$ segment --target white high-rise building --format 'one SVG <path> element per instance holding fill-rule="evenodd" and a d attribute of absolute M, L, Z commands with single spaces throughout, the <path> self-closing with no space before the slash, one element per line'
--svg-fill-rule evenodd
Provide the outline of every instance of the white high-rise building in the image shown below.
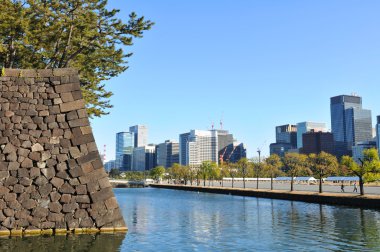
<path fill-rule="evenodd" d="M 180 157 L 182 165 L 199 166 L 205 161 L 218 162 L 218 132 L 216 131 L 191 130 L 188 134 L 180 134 Z"/>
<path fill-rule="evenodd" d="M 327 132 L 326 125 L 325 123 L 307 122 L 302 122 L 297 124 L 297 148 L 299 149 L 303 147 L 302 136 L 305 133 L 312 132 L 310 131 L 319 132 Z"/>
<path fill-rule="evenodd" d="M 147 126 L 141 125 L 130 126 L 129 131 L 132 133 L 134 133 L 134 147 L 142 147 L 148 145 L 148 128 L 146 127 Z"/>

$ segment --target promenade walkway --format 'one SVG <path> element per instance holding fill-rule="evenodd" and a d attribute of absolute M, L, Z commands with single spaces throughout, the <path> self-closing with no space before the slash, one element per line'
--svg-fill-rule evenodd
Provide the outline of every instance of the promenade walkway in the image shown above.
<path fill-rule="evenodd" d="M 260 189 L 245 188 L 247 189 L 239 188 L 231 188 L 212 186 L 198 186 L 184 185 L 162 184 L 151 184 L 152 187 L 188 191 L 194 191 L 212 193 L 233 195 L 277 199 L 299 201 L 314 203 L 325 204 L 344 205 L 356 207 L 371 208 L 380 209 L 380 195 L 367 195 L 361 196 L 357 194 L 349 193 L 321 193 L 310 191 L 293 191 Z"/>
<path fill-rule="evenodd" d="M 354 187 L 353 185 L 345 184 L 344 188 L 345 192 L 341 193 L 341 185 L 337 184 L 323 183 L 323 192 L 328 193 L 349 194 L 355 195 L 359 195 L 359 184 L 358 187 L 358 193 L 353 193 Z M 313 192 L 319 192 L 319 185 L 317 184 L 313 185 L 301 184 L 294 183 L 294 191 Z M 380 186 L 370 185 L 372 186 L 365 185 L 364 190 L 366 195 L 380 195 Z M 285 191 L 290 191 L 290 182 L 274 182 L 274 190 Z M 206 186 L 217 187 L 232 188 L 232 183 L 228 181 L 223 182 L 223 186 L 219 181 L 214 181 L 210 182 L 206 181 Z M 270 189 L 270 182 L 259 181 L 259 189 Z M 246 188 L 256 189 L 256 181 L 250 181 L 246 183 Z M 234 181 L 234 188 L 243 188 L 243 181 Z M 167 184 L 166 181 L 162 181 L 163 184 Z M 203 186 L 203 180 L 199 185 Z M 187 185 L 190 185 L 189 181 Z M 194 183 L 193 181 L 193 185 L 197 185 Z"/>

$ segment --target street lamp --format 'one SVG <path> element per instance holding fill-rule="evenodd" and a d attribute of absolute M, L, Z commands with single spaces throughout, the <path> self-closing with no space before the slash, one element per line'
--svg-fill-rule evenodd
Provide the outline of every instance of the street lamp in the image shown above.
<path fill-rule="evenodd" d="M 261 151 L 259 147 L 257 151 L 258 152 L 259 158 L 259 163 L 257 173 L 257 187 L 256 189 L 260 188 L 259 187 L 259 172 L 261 164 Z"/>

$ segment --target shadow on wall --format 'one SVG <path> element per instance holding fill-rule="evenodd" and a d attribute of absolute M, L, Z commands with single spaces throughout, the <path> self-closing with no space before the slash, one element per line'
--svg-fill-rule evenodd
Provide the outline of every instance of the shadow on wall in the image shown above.
<path fill-rule="evenodd" d="M 115 234 L 102 234 L 84 235 L 42 236 L 6 237 L 0 237 L 0 251 L 28 251 L 53 252 L 72 251 L 78 252 L 82 251 L 101 252 L 108 252 L 119 251 L 126 234 L 120 233 Z"/>

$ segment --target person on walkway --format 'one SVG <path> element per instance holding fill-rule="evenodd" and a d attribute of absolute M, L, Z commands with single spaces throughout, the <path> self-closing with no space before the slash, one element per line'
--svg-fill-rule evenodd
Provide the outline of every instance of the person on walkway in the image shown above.
<path fill-rule="evenodd" d="M 356 182 L 354 184 L 354 188 L 353 192 L 358 192 L 358 190 Z"/>
<path fill-rule="evenodd" d="M 345 192 L 344 189 L 344 184 L 342 182 L 341 188 L 341 192 Z"/>

